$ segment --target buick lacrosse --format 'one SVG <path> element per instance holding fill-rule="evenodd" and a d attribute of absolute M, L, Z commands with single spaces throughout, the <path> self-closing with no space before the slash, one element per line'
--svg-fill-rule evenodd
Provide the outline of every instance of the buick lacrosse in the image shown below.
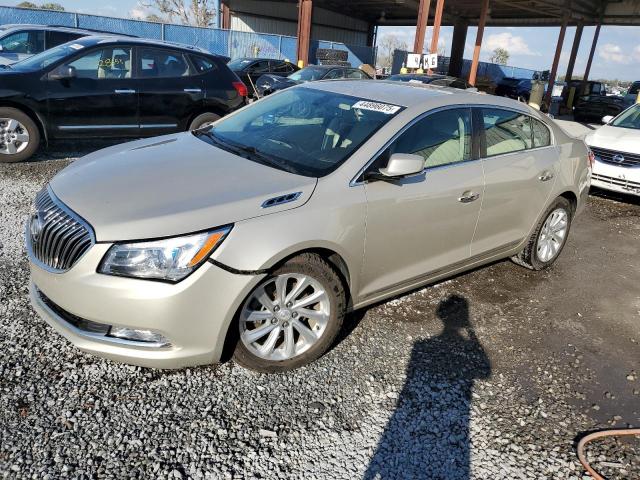
<path fill-rule="evenodd" d="M 583 207 L 590 183 L 591 158 L 585 143 L 568 136 L 549 119 L 519 102 L 465 91 L 414 84 L 346 80 L 305 84 L 269 96 L 197 131 L 137 141 L 91 154 L 63 169 L 38 195 L 25 233 L 31 268 L 30 294 L 34 308 L 53 327 L 82 350 L 119 361 L 148 367 L 173 368 L 218 362 L 231 352 L 239 365 L 270 373 L 295 368 L 313 361 L 329 349 L 341 327 L 345 313 L 495 260 L 509 258 L 530 269 L 541 270 L 553 264 L 564 247 L 573 220 Z"/>

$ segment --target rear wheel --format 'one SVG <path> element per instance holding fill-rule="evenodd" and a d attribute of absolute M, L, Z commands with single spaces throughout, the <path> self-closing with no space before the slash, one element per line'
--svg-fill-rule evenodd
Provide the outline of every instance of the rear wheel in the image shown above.
<path fill-rule="evenodd" d="M 34 121 L 27 115 L 19 110 L 12 108 L 6 107 L 0 109 L 0 163 L 7 163 L 23 161 L 29 158 L 35 153 L 39 146 L 40 140 L 40 133 L 38 128 Z"/>
<path fill-rule="evenodd" d="M 314 254 L 304 254 L 290 260 L 263 281 L 251 292 L 238 313 L 236 326 L 230 328 L 238 328 L 238 340 L 234 354 L 235 361 L 246 368 L 267 373 L 291 370 L 311 362 L 320 357 L 332 344 L 342 325 L 345 308 L 345 293 L 339 277 L 333 268 L 319 256 Z"/>
<path fill-rule="evenodd" d="M 208 126 L 216 121 L 222 117 L 217 114 L 211 112 L 207 112 L 197 116 L 191 123 L 189 129 L 191 131 L 200 129 Z"/>
<path fill-rule="evenodd" d="M 559 197 L 547 210 L 531 235 L 525 249 L 517 255 L 511 258 L 514 262 L 527 268 L 534 270 L 541 270 L 549 267 L 556 261 L 566 243 L 571 224 L 573 210 L 569 201 L 563 197 Z"/>

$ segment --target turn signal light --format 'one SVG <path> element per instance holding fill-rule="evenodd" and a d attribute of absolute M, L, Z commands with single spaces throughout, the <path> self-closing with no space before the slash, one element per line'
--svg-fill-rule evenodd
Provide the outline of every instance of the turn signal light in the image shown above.
<path fill-rule="evenodd" d="M 240 96 L 244 97 L 248 96 L 248 90 L 246 86 L 243 82 L 233 82 L 233 85 L 236 90 Z"/>

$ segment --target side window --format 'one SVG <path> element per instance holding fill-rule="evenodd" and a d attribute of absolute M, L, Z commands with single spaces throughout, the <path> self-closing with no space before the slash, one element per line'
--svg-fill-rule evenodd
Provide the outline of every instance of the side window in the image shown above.
<path fill-rule="evenodd" d="M 405 131 L 389 148 L 388 155 L 395 153 L 405 153 L 421 155 L 425 160 L 425 168 L 435 167 L 466 161 L 472 159 L 472 141 L 471 118 L 470 109 L 452 109 L 435 113 L 422 119 Z"/>
<path fill-rule="evenodd" d="M 532 147 L 531 125 L 529 121 L 529 116 L 521 113 L 499 109 L 482 109 L 486 139 L 487 157 L 521 151 Z"/>
<path fill-rule="evenodd" d="M 4 38 L 0 39 L 0 45 L 2 48 L 2 52 L 20 54 L 35 54 L 44 51 L 44 31 L 40 30 L 32 30 L 30 31 L 23 31 L 8 35 Z"/>
<path fill-rule="evenodd" d="M 360 70 L 354 69 L 352 70 L 348 70 L 346 76 L 346 78 L 353 79 L 362 79 L 364 78 Z"/>
<path fill-rule="evenodd" d="M 110 47 L 92 51 L 68 64 L 76 69 L 76 78 L 95 79 L 118 79 L 131 78 L 131 48 L 121 47 Z"/>
<path fill-rule="evenodd" d="M 547 126 L 542 122 L 536 119 L 532 118 L 530 120 L 532 125 L 533 141 L 533 146 L 537 148 L 537 147 L 541 147 L 550 146 L 551 142 L 550 132 Z"/>
<path fill-rule="evenodd" d="M 197 73 L 202 73 L 214 70 L 216 66 L 213 60 L 204 57 L 191 55 L 191 60 L 195 68 Z"/>
<path fill-rule="evenodd" d="M 152 48 L 143 48 L 140 50 L 139 63 L 140 74 L 142 78 L 175 78 L 189 75 L 189 66 L 182 54 L 168 50 Z"/>
<path fill-rule="evenodd" d="M 83 36 L 79 34 L 75 34 L 67 32 L 51 31 L 46 31 L 46 48 L 49 49 L 62 44 L 76 39 Z"/>
<path fill-rule="evenodd" d="M 285 62 L 273 62 L 272 65 L 273 72 L 280 73 L 288 73 L 293 71 L 293 69 L 291 65 Z"/>
<path fill-rule="evenodd" d="M 251 73 L 268 73 L 269 71 L 269 61 L 259 61 L 250 66 L 247 70 Z"/>
<path fill-rule="evenodd" d="M 337 79 L 344 78 L 344 71 L 340 69 L 333 69 L 328 72 L 322 79 L 326 80 L 333 79 Z"/>

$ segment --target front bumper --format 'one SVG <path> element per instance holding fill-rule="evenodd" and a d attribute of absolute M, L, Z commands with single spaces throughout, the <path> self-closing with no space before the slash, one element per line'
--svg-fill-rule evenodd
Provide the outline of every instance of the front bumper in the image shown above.
<path fill-rule="evenodd" d="M 591 185 L 595 187 L 626 194 L 640 196 L 640 167 L 623 167 L 601 162 L 596 160 L 592 176 Z"/>
<path fill-rule="evenodd" d="M 233 274 L 207 262 L 185 280 L 175 284 L 111 276 L 95 273 L 98 265 L 111 244 L 95 244 L 74 267 L 63 273 L 52 273 L 31 262 L 31 278 L 30 295 L 33 306 L 42 318 L 67 339 L 83 351 L 128 364 L 158 368 L 178 368 L 218 362 L 221 358 L 227 331 L 242 301 L 263 276 Z M 159 333 L 168 340 L 168 344 L 152 344 L 111 337 L 95 326 L 117 326 L 135 329 L 147 329 Z M 74 317 L 85 321 L 73 322 Z"/>

